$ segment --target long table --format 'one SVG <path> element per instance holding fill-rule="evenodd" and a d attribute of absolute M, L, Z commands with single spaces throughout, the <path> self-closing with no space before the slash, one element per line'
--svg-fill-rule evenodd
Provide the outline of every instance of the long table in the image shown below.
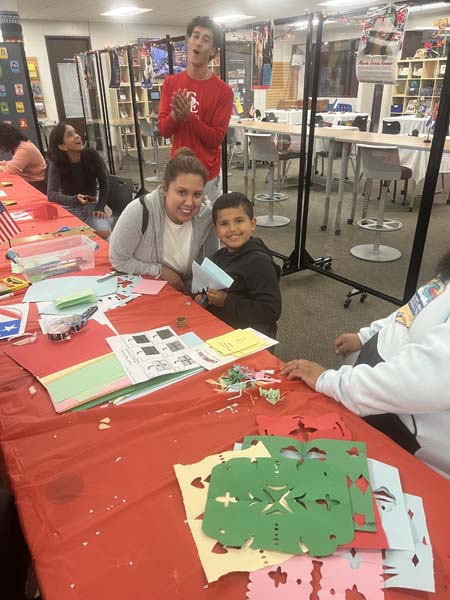
<path fill-rule="evenodd" d="M 352 145 L 365 144 L 382 146 L 386 145 L 395 146 L 401 149 L 422 152 L 430 152 L 431 143 L 426 143 L 423 138 L 413 136 L 384 134 L 357 131 L 350 127 L 317 127 L 314 131 L 315 140 L 328 140 L 329 144 L 327 173 L 325 193 L 324 214 L 322 229 L 326 229 L 328 225 L 332 183 L 332 165 L 338 144 L 342 144 L 342 154 L 335 219 L 335 232 L 338 236 L 341 231 L 341 216 L 349 155 Z M 245 131 L 252 131 L 257 133 L 284 134 L 295 136 L 300 136 L 302 131 L 302 125 L 296 126 L 288 124 L 263 122 L 246 119 L 232 125 Z M 357 153 L 356 170 L 352 201 L 352 211 L 349 218 L 354 219 L 359 180 L 360 164 L 359 152 Z M 244 142 L 244 193 L 248 196 L 248 146 Z M 450 154 L 450 140 L 445 143 L 444 152 Z M 254 195 L 254 189 L 252 189 L 252 198 Z"/>
<path fill-rule="evenodd" d="M 47 600 L 165 600 L 182 599 L 245 600 L 247 574 L 233 573 L 207 586 L 186 519 L 181 495 L 173 470 L 174 463 L 193 463 L 210 454 L 232 449 L 234 442 L 256 432 L 255 417 L 259 414 L 284 415 L 314 415 L 338 411 L 356 439 L 367 443 L 368 455 L 399 467 L 404 491 L 423 497 L 434 555 L 436 595 L 388 589 L 385 594 L 386 600 L 447 598 L 450 577 L 450 559 L 448 549 L 450 483 L 334 401 L 312 391 L 299 382 L 282 382 L 281 389 L 288 393 L 286 399 L 273 407 L 261 399 L 253 402 L 246 396 L 229 403 L 227 395 L 214 393 L 206 380 L 219 376 L 218 370 L 200 374 L 143 398 L 121 406 L 106 405 L 75 413 L 56 415 L 44 388 L 3 353 L 5 341 L 0 346 L 0 443 L 25 535 L 31 551 L 43 597 Z M 140 331 L 144 329 L 174 323 L 177 316 L 187 316 L 188 328 L 204 339 L 226 332 L 229 328 L 185 296 L 167 286 L 157 297 L 142 297 L 123 307 L 109 312 L 108 316 L 120 333 Z M 14 183 L 7 196 L 17 199 L 19 209 L 47 200 L 17 177 L 7 177 Z M 58 221 L 24 222 L 22 234 L 53 231 L 63 224 L 76 225 L 78 221 L 61 210 Z M 268 352 L 261 352 L 240 362 L 260 368 L 279 368 L 280 362 Z M 95 272 L 105 272 L 108 267 L 107 245 L 99 240 Z M 6 246 L 2 244 L 0 259 L 2 278 L 10 271 L 3 257 Z M 31 310 L 28 330 L 37 330 L 37 313 Z M 109 418 L 109 428 L 99 428 L 100 420 Z M 28 390 L 32 384 L 38 389 L 33 397 Z"/>

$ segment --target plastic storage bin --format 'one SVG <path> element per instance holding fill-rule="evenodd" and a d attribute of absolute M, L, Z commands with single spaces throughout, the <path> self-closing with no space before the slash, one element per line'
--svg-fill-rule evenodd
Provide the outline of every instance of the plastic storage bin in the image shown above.
<path fill-rule="evenodd" d="M 74 235 L 50 240 L 45 240 L 17 246 L 12 248 L 16 255 L 15 262 L 20 266 L 29 282 L 36 282 L 51 277 L 68 273 L 80 271 L 94 267 L 94 252 L 97 247 L 96 243 L 84 235 Z"/>

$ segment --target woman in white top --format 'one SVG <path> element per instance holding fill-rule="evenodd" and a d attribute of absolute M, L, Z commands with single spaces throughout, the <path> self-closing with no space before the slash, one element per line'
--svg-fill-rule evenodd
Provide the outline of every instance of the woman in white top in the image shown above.
<path fill-rule="evenodd" d="M 210 202 L 203 194 L 208 175 L 206 170 L 190 149 L 181 148 L 167 164 L 161 185 L 153 192 L 131 202 L 125 209 L 119 218 L 110 239 L 110 260 L 113 267 L 119 271 L 134 274 L 148 275 L 166 280 L 174 287 L 182 291 L 189 291 L 188 283 L 192 275 L 192 262 L 213 253 L 219 247 L 213 228 Z"/>
<path fill-rule="evenodd" d="M 339 336 L 334 343 L 335 352 L 341 356 L 355 351 L 359 353 L 353 365 L 346 364 L 337 370 L 328 370 L 315 363 L 305 360 L 294 360 L 286 364 L 282 371 L 290 379 L 299 378 L 312 388 L 333 398 L 388 435 L 403 447 L 450 479 L 450 254 L 450 250 L 440 261 L 436 277 L 416 291 L 408 303 L 387 317 L 374 322 L 357 333 L 349 333 Z"/>

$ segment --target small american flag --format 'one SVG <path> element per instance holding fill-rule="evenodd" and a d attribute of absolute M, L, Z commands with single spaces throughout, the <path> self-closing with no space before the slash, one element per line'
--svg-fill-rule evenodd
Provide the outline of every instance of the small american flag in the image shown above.
<path fill-rule="evenodd" d="M 20 232 L 20 229 L 9 214 L 0 200 L 0 242 L 7 241 L 16 234 Z"/>

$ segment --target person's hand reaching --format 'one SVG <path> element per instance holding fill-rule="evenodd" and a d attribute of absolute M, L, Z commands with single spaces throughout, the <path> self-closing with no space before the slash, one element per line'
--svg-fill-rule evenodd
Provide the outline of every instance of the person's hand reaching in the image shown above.
<path fill-rule="evenodd" d="M 361 349 L 362 345 L 361 341 L 358 335 L 354 333 L 346 333 L 337 337 L 334 342 L 334 350 L 337 355 L 343 355 L 348 353 L 357 351 Z"/>
<path fill-rule="evenodd" d="M 280 372 L 280 374 L 286 376 L 288 380 L 296 379 L 300 379 L 308 386 L 315 390 L 317 380 L 322 373 L 326 371 L 326 369 L 314 362 L 302 359 L 298 359 L 287 362 Z"/>

